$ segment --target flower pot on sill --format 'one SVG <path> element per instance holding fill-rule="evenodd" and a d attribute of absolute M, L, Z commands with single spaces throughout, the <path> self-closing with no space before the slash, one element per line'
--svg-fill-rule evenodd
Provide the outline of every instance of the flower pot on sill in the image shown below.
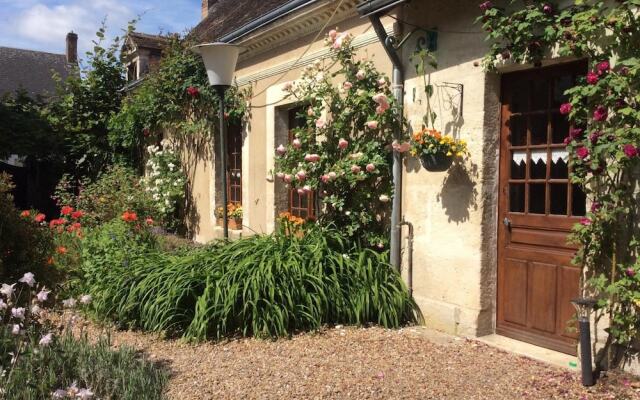
<path fill-rule="evenodd" d="M 228 228 L 232 230 L 241 230 L 242 228 L 242 218 L 229 218 L 228 221 Z M 217 217 L 217 225 L 222 227 L 223 225 L 223 218 L 219 217 Z"/>
<path fill-rule="evenodd" d="M 433 172 L 440 172 L 447 171 L 451 166 L 453 162 L 453 156 L 448 156 L 442 153 L 437 153 L 435 154 L 422 154 L 420 157 L 422 164 L 426 170 Z"/>

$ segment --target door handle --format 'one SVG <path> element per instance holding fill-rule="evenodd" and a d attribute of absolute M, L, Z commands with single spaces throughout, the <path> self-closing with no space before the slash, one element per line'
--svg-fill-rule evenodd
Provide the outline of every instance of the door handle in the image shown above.
<path fill-rule="evenodd" d="M 507 217 L 506 217 L 503 219 L 503 223 L 510 231 L 511 227 L 511 220 Z"/>

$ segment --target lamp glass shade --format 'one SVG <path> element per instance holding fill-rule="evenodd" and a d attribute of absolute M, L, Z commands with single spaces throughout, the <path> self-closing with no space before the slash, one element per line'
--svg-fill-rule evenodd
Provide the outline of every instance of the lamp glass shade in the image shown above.
<path fill-rule="evenodd" d="M 224 43 L 209 43 L 195 46 L 190 49 L 202 57 L 207 73 L 210 85 L 215 86 L 228 86 L 232 84 L 239 53 L 241 48 L 235 45 Z"/>

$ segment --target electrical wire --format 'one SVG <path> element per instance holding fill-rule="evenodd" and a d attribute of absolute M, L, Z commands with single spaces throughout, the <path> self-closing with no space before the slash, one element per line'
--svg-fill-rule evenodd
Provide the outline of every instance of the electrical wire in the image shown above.
<path fill-rule="evenodd" d="M 392 15 L 387 15 L 392 19 L 396 20 L 396 21 L 411 27 L 421 29 L 425 31 L 430 31 L 442 33 L 461 34 L 480 34 L 484 31 L 461 31 L 449 30 L 445 30 L 430 28 L 426 28 L 422 26 L 411 23 L 400 19 Z"/>
<path fill-rule="evenodd" d="M 340 0 L 340 1 L 333 11 L 332 13 L 323 26 L 318 32 L 301 55 L 300 55 L 290 67 L 279 76 L 277 80 L 273 82 L 262 90 L 256 94 L 252 94 L 252 99 L 266 92 L 269 88 L 278 83 L 293 69 L 295 68 L 300 61 L 308 52 L 311 48 L 317 41 L 320 36 L 326 29 L 329 25 L 344 2 L 346 0 Z M 258 106 L 252 106 L 249 108 L 261 108 L 276 104 L 281 101 L 278 101 L 271 104 L 266 104 Z"/>

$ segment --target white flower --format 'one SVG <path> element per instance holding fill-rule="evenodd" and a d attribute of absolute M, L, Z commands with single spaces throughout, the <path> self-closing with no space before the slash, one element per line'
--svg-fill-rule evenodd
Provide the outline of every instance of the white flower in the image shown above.
<path fill-rule="evenodd" d="M 21 330 L 21 329 L 20 325 L 16 324 L 15 323 L 12 327 L 12 334 L 15 335 L 19 335 Z"/>
<path fill-rule="evenodd" d="M 31 313 L 35 315 L 39 315 L 40 314 L 42 310 L 40 306 L 36 304 L 31 307 Z"/>
<path fill-rule="evenodd" d="M 175 167 L 176 166 L 172 163 L 168 163 L 168 165 L 167 165 L 170 171 L 174 171 L 173 170 Z"/>
<path fill-rule="evenodd" d="M 178 185 L 179 187 L 179 181 L 175 181 L 173 184 L 173 186 L 177 187 Z"/>
<path fill-rule="evenodd" d="M 76 397 L 82 400 L 88 400 L 92 398 L 93 398 L 94 394 L 90 389 L 80 389 L 77 394 Z"/>
<path fill-rule="evenodd" d="M 18 281 L 24 283 L 31 287 L 33 287 L 35 284 L 36 283 L 34 274 L 30 272 L 28 272 L 23 275 L 23 277 Z"/>
<path fill-rule="evenodd" d="M 159 200 L 160 196 L 158 193 L 156 193 L 153 195 L 153 199 L 155 200 Z"/>
<path fill-rule="evenodd" d="M 39 302 L 43 302 L 47 301 L 50 291 L 43 288 L 36 296 L 36 297 Z"/>
<path fill-rule="evenodd" d="M 92 296 L 90 295 L 82 295 L 80 298 L 80 303 L 85 305 L 89 304 L 92 300 Z"/>
<path fill-rule="evenodd" d="M 389 202 L 390 198 L 388 195 L 384 195 L 384 194 L 379 196 L 379 200 L 384 203 L 385 203 Z"/>
<path fill-rule="evenodd" d="M 161 185 L 163 183 L 163 179 L 157 179 L 156 182 L 157 185 Z"/>
<path fill-rule="evenodd" d="M 15 290 L 14 287 L 17 284 L 10 285 L 6 284 L 2 284 L 2 285 L 0 288 L 0 294 L 2 294 L 9 298 L 12 296 Z"/>
<path fill-rule="evenodd" d="M 55 399 L 63 399 L 67 397 L 67 391 L 62 389 L 58 389 L 52 393 L 52 398 Z"/>
<path fill-rule="evenodd" d="M 63 306 L 67 308 L 72 308 L 76 306 L 77 302 L 74 298 L 70 298 L 62 301 L 63 305 Z"/>
<path fill-rule="evenodd" d="M 13 318 L 23 320 L 25 316 L 25 309 L 24 307 L 21 307 L 17 308 L 12 308 L 11 313 Z"/>
<path fill-rule="evenodd" d="M 42 336 L 39 342 L 39 345 L 42 346 L 47 346 L 52 343 L 53 335 L 52 333 L 45 334 L 47 335 Z"/>
<path fill-rule="evenodd" d="M 166 206 L 170 206 L 171 203 L 169 199 L 165 199 L 165 204 Z"/>

